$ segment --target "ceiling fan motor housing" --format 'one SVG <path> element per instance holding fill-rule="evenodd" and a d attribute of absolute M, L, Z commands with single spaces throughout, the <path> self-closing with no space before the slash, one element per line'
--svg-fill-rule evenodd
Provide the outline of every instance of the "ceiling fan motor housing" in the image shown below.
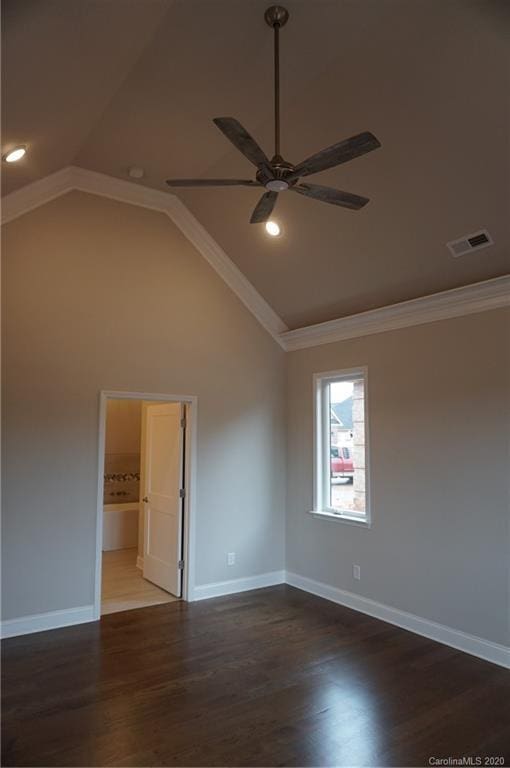
<path fill-rule="evenodd" d="M 294 166 L 286 161 L 279 155 L 275 155 L 272 159 L 269 168 L 260 168 L 256 176 L 257 180 L 266 187 L 269 191 L 281 192 L 286 190 L 295 184 L 297 180 L 291 180 L 287 178 L 294 170 Z M 271 175 L 269 178 L 266 171 L 270 171 Z"/>

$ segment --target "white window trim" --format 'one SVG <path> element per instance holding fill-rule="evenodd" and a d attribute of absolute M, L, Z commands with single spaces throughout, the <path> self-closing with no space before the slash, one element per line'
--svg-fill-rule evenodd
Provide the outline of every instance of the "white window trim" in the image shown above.
<path fill-rule="evenodd" d="M 313 379 L 314 446 L 314 458 L 313 509 L 309 512 L 316 518 L 338 521 L 365 528 L 371 528 L 370 438 L 369 423 L 368 386 L 368 369 L 365 365 L 356 368 L 325 372 L 314 374 Z M 350 380 L 355 378 L 363 378 L 364 382 L 365 466 L 365 514 L 363 518 L 348 511 L 335 510 L 327 506 L 324 500 L 328 496 L 327 484 L 329 480 L 329 465 L 327 474 L 323 468 L 324 458 L 329 456 L 329 408 L 323 406 L 327 385 L 334 381 L 343 379 Z"/>

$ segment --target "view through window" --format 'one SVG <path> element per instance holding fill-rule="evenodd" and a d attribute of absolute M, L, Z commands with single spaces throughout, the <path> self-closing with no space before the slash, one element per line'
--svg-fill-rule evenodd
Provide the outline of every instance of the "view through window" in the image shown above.
<path fill-rule="evenodd" d="M 365 373 L 357 371 L 354 375 L 342 374 L 317 377 L 318 412 L 320 440 L 316 448 L 317 454 L 317 470 L 321 475 L 318 489 L 320 497 L 316 502 L 316 509 L 321 509 L 345 516 L 363 520 L 367 519 L 366 468 L 366 458 Z"/>

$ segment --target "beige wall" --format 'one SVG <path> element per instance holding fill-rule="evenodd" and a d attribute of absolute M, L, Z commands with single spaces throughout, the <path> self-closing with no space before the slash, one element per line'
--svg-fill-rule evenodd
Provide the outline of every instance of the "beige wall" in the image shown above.
<path fill-rule="evenodd" d="M 289 570 L 497 642 L 508 643 L 509 511 L 509 311 L 500 310 L 285 354 L 281 350 L 164 215 L 80 193 L 71 193 L 8 224 L 3 231 L 3 446 L 3 609 L 5 619 L 93 603 L 97 475 L 98 394 L 101 389 L 198 395 L 197 585 L 281 569 L 284 563 L 285 419 L 288 424 L 286 557 Z M 373 528 L 365 529 L 309 516 L 312 503 L 312 373 L 368 365 Z M 226 552 L 237 552 L 237 566 L 226 567 Z M 361 582 L 352 580 L 352 563 L 361 565 Z"/>
<path fill-rule="evenodd" d="M 509 483 L 510 311 L 500 310 L 294 352 L 288 355 L 288 507 L 286 546 L 288 570 L 502 644 L 509 644 Z M 312 507 L 313 440 L 312 435 L 312 373 L 368 365 L 372 510 L 372 529 L 363 529 L 337 521 L 318 519 L 307 514 Z M 361 565 L 361 581 L 352 580 L 352 564 Z"/>
<path fill-rule="evenodd" d="M 284 419 L 284 353 L 165 215 L 74 191 L 8 224 L 3 229 L 4 434 L 3 531 L 3 613 L 10 618 L 93 603 L 97 477 L 98 402 L 100 389 L 198 395 L 198 473 L 196 541 L 197 585 L 282 569 L 284 553 L 285 454 Z M 236 551 L 236 566 L 226 567 L 226 552 Z"/>
<path fill-rule="evenodd" d="M 140 454 L 141 438 L 141 414 L 142 402 L 138 400 L 118 399 L 107 399 L 107 405 L 105 443 L 105 454 Z"/>

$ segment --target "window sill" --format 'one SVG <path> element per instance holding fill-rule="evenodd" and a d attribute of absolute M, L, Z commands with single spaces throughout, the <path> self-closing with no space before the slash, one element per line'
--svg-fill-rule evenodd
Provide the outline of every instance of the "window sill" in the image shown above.
<path fill-rule="evenodd" d="M 318 519 L 324 519 L 336 521 L 364 528 L 370 528 L 371 524 L 369 520 L 363 520 L 358 517 L 350 516 L 344 513 L 337 513 L 321 510 L 322 511 L 312 510 L 308 513 Z"/>

